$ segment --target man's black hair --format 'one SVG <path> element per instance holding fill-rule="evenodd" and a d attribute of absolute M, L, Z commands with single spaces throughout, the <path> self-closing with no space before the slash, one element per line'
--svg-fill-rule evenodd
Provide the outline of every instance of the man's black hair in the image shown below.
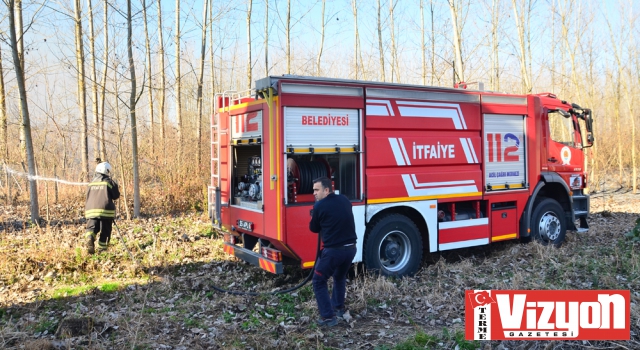
<path fill-rule="evenodd" d="M 314 180 L 313 181 L 314 185 L 316 183 L 321 183 L 322 187 L 324 188 L 328 188 L 330 192 L 333 192 L 332 183 L 332 181 L 327 177 L 321 177 Z"/>

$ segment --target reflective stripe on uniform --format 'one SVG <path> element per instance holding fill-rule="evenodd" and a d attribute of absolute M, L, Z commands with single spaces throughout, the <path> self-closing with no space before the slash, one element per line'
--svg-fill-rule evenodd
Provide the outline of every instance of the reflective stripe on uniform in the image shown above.
<path fill-rule="evenodd" d="M 106 217 L 110 218 L 115 217 L 115 210 L 101 209 L 91 209 L 85 211 L 85 216 L 86 218 L 99 217 Z"/>
<path fill-rule="evenodd" d="M 98 241 L 98 249 L 102 250 L 106 250 L 108 247 L 108 243 L 103 242 L 99 240 Z"/>
<path fill-rule="evenodd" d="M 91 231 L 89 231 L 85 233 L 85 237 L 87 238 L 88 237 L 94 238 L 95 236 L 95 234 Z"/>
<path fill-rule="evenodd" d="M 112 188 L 112 185 L 110 183 L 106 182 L 93 182 L 88 185 L 90 186 L 109 186 L 107 187 Z"/>

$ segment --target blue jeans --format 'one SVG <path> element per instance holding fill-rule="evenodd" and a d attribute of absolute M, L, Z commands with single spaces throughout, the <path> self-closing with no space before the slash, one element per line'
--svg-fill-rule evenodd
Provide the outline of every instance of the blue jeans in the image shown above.
<path fill-rule="evenodd" d="M 346 290 L 346 276 L 356 253 L 356 247 L 353 245 L 348 247 L 332 248 L 326 248 L 321 251 L 320 257 L 316 262 L 314 274 L 312 280 L 314 292 L 321 317 L 326 319 L 335 317 L 334 309 L 343 309 Z M 334 283 L 331 298 L 329 296 L 327 282 L 330 277 L 333 277 Z"/>

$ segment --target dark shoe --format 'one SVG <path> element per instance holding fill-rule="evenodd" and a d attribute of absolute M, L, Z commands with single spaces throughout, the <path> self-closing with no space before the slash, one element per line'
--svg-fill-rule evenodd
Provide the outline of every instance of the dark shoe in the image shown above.
<path fill-rule="evenodd" d="M 338 321 L 336 317 L 331 317 L 333 318 L 325 319 L 321 318 L 316 321 L 316 323 L 320 326 L 332 327 L 337 325 Z"/>
<path fill-rule="evenodd" d="M 108 247 L 108 243 L 107 242 L 103 242 L 99 240 L 98 241 L 98 251 L 102 252 L 106 251 Z"/>
<path fill-rule="evenodd" d="M 85 243 L 87 250 L 88 254 L 93 254 L 95 253 L 94 240 L 94 236 L 90 235 L 87 235 L 86 238 L 86 243 Z"/>
<path fill-rule="evenodd" d="M 336 317 L 341 318 L 342 318 L 346 311 L 345 309 L 336 309 L 335 311 L 334 309 L 336 316 Z"/>

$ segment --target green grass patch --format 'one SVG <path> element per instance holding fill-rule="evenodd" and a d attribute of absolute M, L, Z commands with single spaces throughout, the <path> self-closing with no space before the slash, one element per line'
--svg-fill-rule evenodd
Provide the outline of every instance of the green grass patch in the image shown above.
<path fill-rule="evenodd" d="M 82 294 L 94 288 L 96 286 L 90 285 L 84 285 L 86 286 L 68 287 L 63 287 L 55 289 L 52 294 L 52 298 L 55 299 L 59 299 L 64 297 L 75 296 Z"/>
<path fill-rule="evenodd" d="M 419 331 L 411 338 L 405 341 L 398 344 L 394 347 L 394 350 L 409 350 L 430 348 L 434 347 L 437 343 L 438 339 L 435 337 L 427 334 L 421 331 Z"/>
<path fill-rule="evenodd" d="M 200 230 L 199 235 L 203 237 L 210 238 L 220 238 L 219 234 L 218 233 L 213 227 L 212 225 L 207 225 L 207 226 Z"/>
<path fill-rule="evenodd" d="M 59 323 L 55 320 L 45 320 L 35 325 L 34 330 L 37 333 L 43 333 L 46 331 L 51 334 L 55 332 Z"/>
<path fill-rule="evenodd" d="M 55 289 L 52 293 L 52 299 L 58 299 L 71 296 L 75 296 L 83 294 L 91 290 L 96 288 L 104 292 L 108 293 L 115 292 L 121 289 L 127 285 L 117 282 L 108 282 L 101 285 L 90 284 L 79 286 L 72 286 L 62 287 Z"/>
<path fill-rule="evenodd" d="M 628 239 L 635 243 L 640 241 L 640 218 L 637 218 L 635 222 L 635 227 L 625 235 Z"/>
<path fill-rule="evenodd" d="M 125 286 L 121 284 L 116 282 L 115 283 L 112 282 L 108 283 L 104 283 L 97 288 L 104 292 L 110 293 L 111 292 L 115 292 L 121 289 L 121 288 Z"/>

